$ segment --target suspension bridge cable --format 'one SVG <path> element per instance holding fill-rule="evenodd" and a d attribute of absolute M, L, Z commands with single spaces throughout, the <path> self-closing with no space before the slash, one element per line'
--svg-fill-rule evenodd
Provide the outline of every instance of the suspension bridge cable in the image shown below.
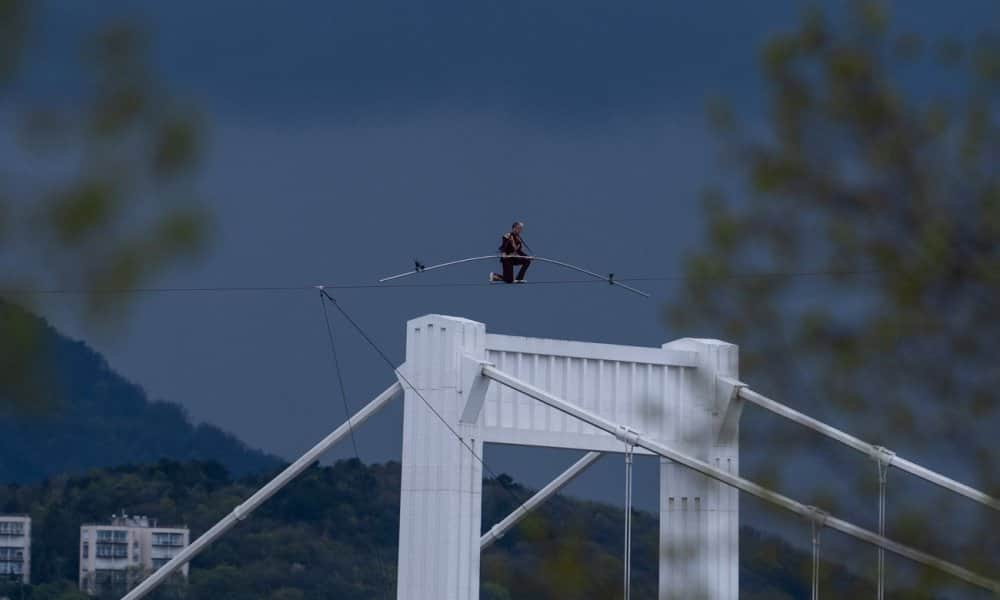
<path fill-rule="evenodd" d="M 349 434 L 355 457 L 359 464 L 363 467 L 351 417 L 354 414 L 349 404 L 346 389 L 337 351 L 333 329 L 328 313 L 326 303 L 322 296 L 318 296 L 324 318 L 332 358 L 348 425 Z M 372 540 L 371 547 L 381 576 L 382 600 L 389 600 L 388 592 L 389 578 L 387 569 L 376 541 Z M 377 480 L 373 484 L 377 486 Z"/>
<path fill-rule="evenodd" d="M 879 487 L 878 510 L 878 521 L 879 535 L 885 537 L 886 519 L 886 492 L 888 471 L 895 456 L 892 452 L 880 446 L 877 453 L 876 460 Z M 879 546 L 877 560 L 877 600 L 885 600 L 885 556 L 884 549 Z"/>
<path fill-rule="evenodd" d="M 819 563 L 820 541 L 820 533 L 814 520 L 811 525 L 812 529 L 812 564 L 811 587 L 811 600 L 819 600 Z"/>
<path fill-rule="evenodd" d="M 812 544 L 812 563 L 811 586 L 811 600 L 819 600 L 820 557 L 821 531 L 826 524 L 827 514 L 823 511 L 815 507 L 811 507 L 811 513 L 810 517 Z"/>
<path fill-rule="evenodd" d="M 328 293 L 324 287 L 319 286 L 320 293 L 327 299 L 352 326 L 358 333 L 375 351 L 387 365 L 417 396 L 432 413 L 459 442 L 494 480 L 499 480 L 499 477 L 488 464 L 448 421 L 440 413 L 393 363 L 389 357 L 381 348 L 338 302 L 335 298 Z M 520 499 L 506 486 L 501 483 L 501 486 L 518 506 L 518 509 L 525 509 L 525 503 L 530 499 Z"/>
<path fill-rule="evenodd" d="M 624 563 L 624 591 L 623 596 L 624 600 L 630 600 L 631 566 L 632 542 L 632 509 L 633 499 L 632 495 L 633 487 L 633 458 L 634 446 L 631 444 L 627 444 L 625 452 L 625 538 Z"/>

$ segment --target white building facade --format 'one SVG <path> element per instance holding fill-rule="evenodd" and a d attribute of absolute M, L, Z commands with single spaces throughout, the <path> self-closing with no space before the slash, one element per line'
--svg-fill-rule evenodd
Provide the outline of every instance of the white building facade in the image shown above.
<path fill-rule="evenodd" d="M 0 515 L 0 580 L 7 582 L 12 581 L 30 585 L 31 547 L 31 518 L 26 515 Z"/>
<path fill-rule="evenodd" d="M 189 542 L 189 530 L 185 527 L 159 527 L 155 521 L 143 516 L 123 516 L 113 516 L 111 524 L 86 524 L 81 527 L 79 585 L 80 590 L 90 594 L 112 591 L 124 593 L 187 546 Z M 185 580 L 188 574 L 188 565 L 184 564 L 180 572 Z"/>

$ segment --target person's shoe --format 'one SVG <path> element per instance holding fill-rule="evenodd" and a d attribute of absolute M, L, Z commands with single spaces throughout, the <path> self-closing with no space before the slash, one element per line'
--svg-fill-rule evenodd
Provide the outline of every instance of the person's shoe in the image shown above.
<path fill-rule="evenodd" d="M 502 280 L 502 277 L 499 276 L 495 273 L 491 272 L 489 275 L 489 281 L 490 283 L 494 283 Z"/>
<path fill-rule="evenodd" d="M 526 280 L 524 279 L 519 279 L 515 280 L 515 283 L 526 283 Z"/>

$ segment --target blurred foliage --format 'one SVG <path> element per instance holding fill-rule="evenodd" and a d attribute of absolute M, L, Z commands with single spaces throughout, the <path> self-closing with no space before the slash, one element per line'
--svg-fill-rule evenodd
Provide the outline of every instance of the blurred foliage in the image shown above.
<path fill-rule="evenodd" d="M 772 36 L 761 52 L 761 70 L 769 103 L 761 120 L 753 120 L 716 100 L 708 114 L 718 132 L 725 175 L 704 195 L 705 243 L 684 259 L 685 279 L 677 298 L 667 307 L 667 319 L 675 329 L 713 335 L 740 344 L 742 376 L 752 387 L 880 445 L 918 451 L 917 459 L 934 458 L 934 465 L 964 466 L 957 476 L 981 488 L 1000 493 L 997 433 L 1000 381 L 1000 177 L 1000 36 L 989 31 L 970 39 L 934 41 L 894 28 L 887 2 L 864 1 L 834 20 L 819 9 L 807 12 L 796 30 Z M 929 537 L 947 537 L 947 531 L 926 531 L 927 517 L 962 512 L 975 524 L 961 530 L 980 537 L 961 542 L 980 551 L 944 555 L 996 572 L 998 518 L 968 504 L 942 506 L 927 502 L 919 517 L 892 519 L 900 510 L 890 509 L 890 534 L 935 550 Z M 756 438 L 768 441 L 768 454 L 794 458 L 818 452 L 815 435 L 792 433 L 748 410 Z M 837 509 L 825 482 L 795 476 L 794 485 L 814 484 L 813 496 L 829 509 Z M 874 466 L 838 488 L 855 492 L 859 482 L 873 480 Z M 873 485 L 860 501 L 874 508 Z M 890 488 L 890 506 L 904 503 Z M 776 478 L 772 464 L 765 475 Z"/>
<path fill-rule="evenodd" d="M 3 129 L 12 152 L 3 154 L 0 175 L 0 296 L 31 306 L 33 289 L 46 288 L 81 290 L 85 316 L 103 323 L 119 320 L 130 296 L 109 290 L 137 287 L 202 249 L 206 239 L 208 218 L 195 197 L 193 174 L 200 157 L 203 125 L 194 112 L 170 96 L 155 72 L 145 34 L 134 24 L 114 23 L 94 32 L 72 56 L 49 56 L 38 39 L 47 26 L 41 5 L 21 0 L 0 0 L 0 115 L 15 126 Z M 24 390 L 38 386 L 26 383 L 25 376 L 40 369 L 29 323 L 3 322 L 5 332 L 16 331 L 16 337 L 0 336 L 0 389 Z M 46 398 L 14 393 L 1 396 L 19 407 L 44 405 Z M 59 86 L 59 93 L 38 91 L 38 80 Z"/>
<path fill-rule="evenodd" d="M 199 600 L 319 599 L 360 600 L 394 596 L 399 506 L 400 472 L 398 463 L 368 466 L 352 460 L 309 470 L 193 561 L 188 586 L 162 590 L 153 598 Z M 121 510 L 158 519 L 160 524 L 188 524 L 194 537 L 205 531 L 270 478 L 265 474 L 233 481 L 218 463 L 162 461 L 156 465 L 120 467 L 71 478 L 63 475 L 38 485 L 0 487 L 0 511 L 29 513 L 33 519 L 32 576 L 35 585 L 26 587 L 25 599 L 77 599 L 72 590 L 78 575 L 79 523 L 104 521 Z M 624 514 L 619 507 L 556 496 L 482 554 L 482 598 L 493 600 L 611 600 L 621 597 L 621 549 Z M 810 556 L 776 539 L 744 528 L 741 534 L 741 599 L 754 600 L 807 597 L 799 573 L 809 568 Z M 637 510 L 634 515 L 633 595 L 637 598 L 656 597 L 658 529 L 654 515 Z M 516 508 L 505 488 L 522 498 L 532 493 L 505 476 L 484 482 L 484 530 Z M 872 586 L 839 566 L 823 563 L 829 597 L 873 596 Z M 894 590 L 899 597 L 914 598 L 909 590 Z M 15 590 L 0 588 L 0 593 L 17 597 Z M 381 570 L 374 553 L 378 552 L 387 572 Z"/>

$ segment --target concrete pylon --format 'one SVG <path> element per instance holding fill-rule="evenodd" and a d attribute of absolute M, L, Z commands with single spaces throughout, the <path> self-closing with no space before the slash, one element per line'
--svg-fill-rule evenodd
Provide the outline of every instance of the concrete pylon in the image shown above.
<path fill-rule="evenodd" d="M 663 459 L 660 468 L 660 541 L 659 600 L 736 600 L 739 595 L 739 498 L 737 490 L 670 461 Z M 683 383 L 684 413 L 670 416 L 684 423 L 683 434 L 672 443 L 676 449 L 735 475 L 739 474 L 738 425 L 743 402 L 736 398 L 732 388 L 719 381 L 719 377 L 738 378 L 738 346 L 717 340 L 686 338 L 662 345 L 668 349 L 692 351 L 697 354 L 697 368 L 689 371 Z"/>
<path fill-rule="evenodd" d="M 462 370 L 477 367 L 474 362 L 463 361 L 464 357 L 485 361 L 485 325 L 470 320 L 439 315 L 428 315 L 409 321 L 407 325 L 406 362 L 401 371 L 423 399 L 405 382 L 401 482 L 399 558 L 397 600 L 479 600 L 479 591 L 482 477 L 482 465 L 429 408 L 428 403 L 480 458 L 483 445 L 478 425 L 459 422 L 468 392 L 462 389 Z"/>

